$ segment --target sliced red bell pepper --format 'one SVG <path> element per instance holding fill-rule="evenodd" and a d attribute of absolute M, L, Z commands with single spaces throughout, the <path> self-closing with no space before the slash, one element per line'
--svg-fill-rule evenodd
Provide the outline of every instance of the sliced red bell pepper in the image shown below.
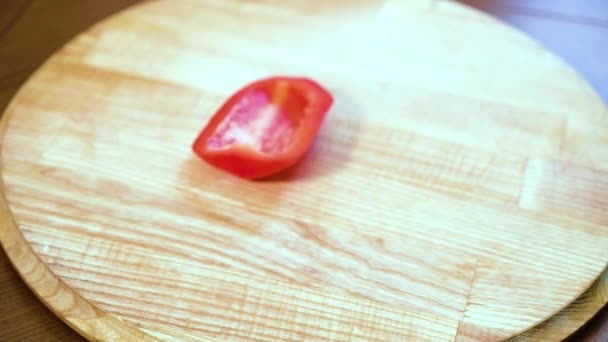
<path fill-rule="evenodd" d="M 248 179 L 263 178 L 288 168 L 296 163 L 307 152 L 333 103 L 333 97 L 329 92 L 316 82 L 306 78 L 286 77 L 273 77 L 256 81 L 244 87 L 231 96 L 226 101 L 212 117 L 193 143 L 193 151 L 201 158 L 210 164 L 237 176 Z"/>

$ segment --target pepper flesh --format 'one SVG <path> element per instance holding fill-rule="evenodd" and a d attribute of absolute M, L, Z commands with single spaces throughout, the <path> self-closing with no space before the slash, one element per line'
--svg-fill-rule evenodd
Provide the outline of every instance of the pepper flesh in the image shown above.
<path fill-rule="evenodd" d="M 201 158 L 212 165 L 237 176 L 249 179 L 263 178 L 286 169 L 295 164 L 305 154 L 312 144 L 333 102 L 333 97 L 329 92 L 316 82 L 306 78 L 284 77 L 274 77 L 256 81 L 239 90 L 226 101 L 212 117 L 193 143 L 193 151 Z"/>

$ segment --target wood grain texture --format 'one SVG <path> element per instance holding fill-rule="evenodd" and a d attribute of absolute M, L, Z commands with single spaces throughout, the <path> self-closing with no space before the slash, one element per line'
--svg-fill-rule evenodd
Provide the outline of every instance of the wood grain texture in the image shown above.
<path fill-rule="evenodd" d="M 78 0 L 3 0 L 0 7 L 0 103 L 4 105 L 14 96 L 16 89 L 39 67 L 41 63 L 53 53 L 64 43 L 86 29 L 95 22 L 108 15 L 139 1 L 136 0 L 114 0 L 108 1 Z"/>
<path fill-rule="evenodd" d="M 558 312 L 590 286 L 606 265 L 608 240 L 602 201 L 591 190 L 605 186 L 606 109 L 590 88 L 558 60 L 527 39 L 485 16 L 448 2 L 337 2 L 313 7 L 300 0 L 278 6 L 273 2 L 157 1 L 129 11 L 95 27 L 56 54 L 21 91 L 8 109 L 3 147 L 3 172 L 8 206 L 17 223 L 5 222 L 0 240 L 26 281 L 58 315 L 87 336 L 176 339 L 321 340 L 375 339 L 386 340 L 497 340 L 514 336 Z M 270 182 L 246 182 L 229 177 L 192 158 L 188 144 L 224 96 L 245 82 L 272 73 L 309 74 L 331 87 L 338 100 L 313 150 L 299 168 Z M 584 302 L 606 302 L 599 295 Z M 483 60 L 476 54 L 479 47 L 486 49 Z M 454 40 L 465 34 L 471 41 Z"/>
<path fill-rule="evenodd" d="M 137 1 L 134 0 L 106 0 L 101 2 L 93 0 L 2 0 L 0 5 L 0 107 L 3 111 L 20 86 L 44 61 L 49 56 L 74 36 L 99 20 Z M 15 271 L 3 251 L 0 252 L 0 341 L 85 341 L 77 332 L 64 324 L 35 297 Z"/>
<path fill-rule="evenodd" d="M 75 331 L 64 324 L 50 311 L 45 309 L 44 305 L 29 290 L 18 275 L 2 249 L 0 249 L 0 297 L 2 298 L 0 308 L 0 341 L 87 341 Z"/>
<path fill-rule="evenodd" d="M 480 8 L 492 14 L 525 32 L 539 41 L 547 48 L 563 58 L 568 64 L 576 66 L 577 71 L 596 89 L 606 102 L 608 102 L 608 69 L 600 56 L 608 56 L 608 2 L 601 0 L 586 0 L 582 2 L 576 2 L 565 0 L 552 1 L 546 0 L 461 0 L 463 3 Z"/>

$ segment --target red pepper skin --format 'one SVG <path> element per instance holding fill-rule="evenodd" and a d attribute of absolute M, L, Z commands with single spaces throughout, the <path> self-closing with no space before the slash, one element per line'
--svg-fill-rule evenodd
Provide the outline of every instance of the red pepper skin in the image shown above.
<path fill-rule="evenodd" d="M 228 98 L 214 114 L 195 140 L 192 147 L 195 154 L 213 166 L 245 179 L 257 179 L 266 177 L 289 168 L 299 161 L 311 146 L 334 100 L 330 92 L 314 81 L 306 78 L 290 77 L 273 77 L 256 81 L 242 88 Z"/>

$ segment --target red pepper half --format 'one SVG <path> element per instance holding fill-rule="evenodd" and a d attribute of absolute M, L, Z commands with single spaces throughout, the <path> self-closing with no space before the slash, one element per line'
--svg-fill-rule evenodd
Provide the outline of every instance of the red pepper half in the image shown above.
<path fill-rule="evenodd" d="M 242 88 L 228 99 L 211 118 L 194 142 L 192 147 L 195 154 L 212 165 L 242 178 L 251 179 L 263 178 L 288 168 L 296 163 L 309 150 L 326 115 L 333 103 L 333 96 L 319 84 L 309 79 L 292 77 L 274 77 L 256 81 Z"/>

